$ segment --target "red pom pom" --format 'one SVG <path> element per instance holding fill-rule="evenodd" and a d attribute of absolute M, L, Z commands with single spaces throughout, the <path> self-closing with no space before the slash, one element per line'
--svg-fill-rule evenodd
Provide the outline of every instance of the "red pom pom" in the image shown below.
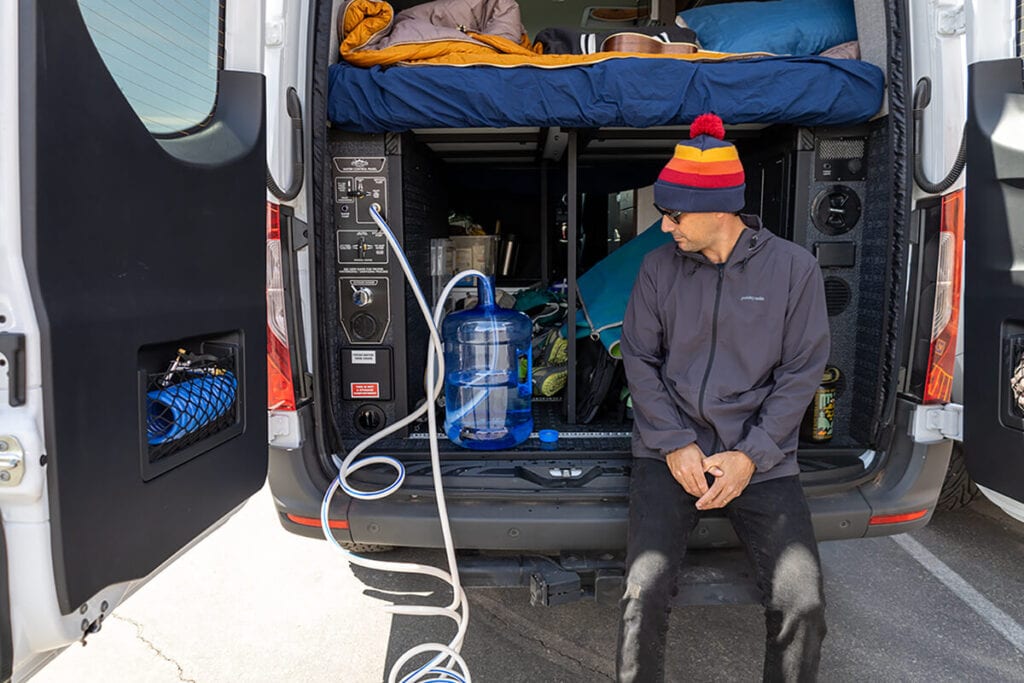
<path fill-rule="evenodd" d="M 724 140 L 725 134 L 724 125 L 720 117 L 711 113 L 706 113 L 697 117 L 693 122 L 690 129 L 690 135 L 691 139 L 701 135 L 709 135 L 720 140 Z"/>

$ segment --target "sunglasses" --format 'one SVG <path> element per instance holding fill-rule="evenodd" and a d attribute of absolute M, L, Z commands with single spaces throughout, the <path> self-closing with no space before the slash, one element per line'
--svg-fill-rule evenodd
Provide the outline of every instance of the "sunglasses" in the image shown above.
<path fill-rule="evenodd" d="M 662 216 L 669 218 L 669 220 L 678 225 L 681 217 L 686 212 L 666 209 L 655 203 L 653 206 Z"/>

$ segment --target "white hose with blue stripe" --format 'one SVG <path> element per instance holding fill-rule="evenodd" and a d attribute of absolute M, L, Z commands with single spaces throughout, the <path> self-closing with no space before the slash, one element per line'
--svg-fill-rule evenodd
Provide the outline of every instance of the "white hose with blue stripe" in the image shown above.
<path fill-rule="evenodd" d="M 366 568 L 390 572 L 416 573 L 435 577 L 452 585 L 453 600 L 447 607 L 390 605 L 383 608 L 392 614 L 448 617 L 457 623 L 457 633 L 449 644 L 427 643 L 411 649 L 401 656 L 390 669 L 388 683 L 399 683 L 398 674 L 406 663 L 420 654 L 434 652 L 439 654 L 415 671 L 401 679 L 400 683 L 472 683 L 467 665 L 459 653 L 468 627 L 469 607 L 459 579 L 454 548 L 440 474 L 436 402 L 443 388 L 444 366 L 443 348 L 438 329 L 444 310 L 444 303 L 458 282 L 472 275 L 481 278 L 489 286 L 487 276 L 476 270 L 465 270 L 456 275 L 445 285 L 432 314 L 406 256 L 389 227 L 380 215 L 378 206 L 374 204 L 370 209 L 371 216 L 385 236 L 400 264 L 428 326 L 430 338 L 425 376 L 427 399 L 424 404 L 404 418 L 361 442 L 342 459 L 331 455 L 340 472 L 326 491 L 321 510 L 321 525 L 326 539 L 346 555 L 350 562 Z M 449 572 L 430 566 L 413 563 L 372 560 L 349 552 L 338 543 L 330 529 L 328 515 L 331 501 L 339 488 L 352 498 L 363 500 L 383 499 L 401 487 L 405 477 L 405 468 L 401 461 L 393 457 L 377 455 L 354 461 L 372 445 L 421 418 L 425 413 L 427 418 L 434 487 L 449 568 Z M 385 488 L 375 491 L 361 491 L 348 484 L 347 477 L 362 468 L 374 464 L 383 464 L 397 470 L 396 480 Z M 439 665 L 447 659 L 446 666 Z"/>

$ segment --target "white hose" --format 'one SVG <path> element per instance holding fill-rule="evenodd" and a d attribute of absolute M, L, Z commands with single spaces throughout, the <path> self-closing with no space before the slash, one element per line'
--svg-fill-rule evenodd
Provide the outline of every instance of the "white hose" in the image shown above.
<path fill-rule="evenodd" d="M 452 585 L 453 600 L 447 607 L 387 605 L 383 609 L 392 614 L 448 617 L 457 623 L 457 633 L 449 644 L 427 643 L 413 648 L 400 657 L 390 669 L 388 683 L 397 683 L 400 670 L 412 658 L 425 652 L 437 652 L 437 656 L 415 671 L 401 679 L 401 683 L 471 683 L 470 671 L 459 653 L 468 627 L 469 606 L 459 579 L 454 547 L 441 480 L 436 409 L 436 402 L 443 388 L 444 366 L 443 347 L 438 330 L 445 303 L 453 288 L 465 277 L 473 276 L 488 279 L 481 271 L 468 270 L 458 273 L 447 283 L 438 300 L 432 315 L 405 254 L 374 203 L 370 209 L 371 216 L 382 232 L 396 255 L 427 323 L 430 336 L 425 376 L 426 402 L 409 415 L 358 444 L 341 460 L 335 455 L 331 456 L 340 471 L 326 491 L 321 510 L 321 524 L 325 537 L 354 564 L 374 570 L 421 574 L 435 577 Z M 370 446 L 419 419 L 425 412 L 427 417 L 434 488 L 448 563 L 449 572 L 430 566 L 413 563 L 372 560 L 352 553 L 341 547 L 330 528 L 328 514 L 331 501 L 340 487 L 350 497 L 364 500 L 376 500 L 390 495 L 402 485 L 405 475 L 404 465 L 394 457 L 380 455 L 368 457 L 355 464 L 354 460 Z M 369 492 L 357 490 L 348 484 L 347 477 L 370 464 L 385 464 L 397 470 L 396 480 L 386 488 Z M 438 666 L 447 658 L 446 667 Z"/>

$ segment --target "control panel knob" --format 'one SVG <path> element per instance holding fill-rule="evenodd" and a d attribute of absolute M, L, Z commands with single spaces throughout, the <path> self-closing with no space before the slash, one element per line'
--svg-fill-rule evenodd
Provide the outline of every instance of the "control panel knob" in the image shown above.
<path fill-rule="evenodd" d="M 365 434 L 371 434 L 380 430 L 384 425 L 386 421 L 386 417 L 383 412 L 379 407 L 372 405 L 366 405 L 359 408 L 356 413 L 355 422 L 356 428 L 361 432 Z"/>
<path fill-rule="evenodd" d="M 371 315 L 365 312 L 359 312 L 352 316 L 350 322 L 352 332 L 356 338 L 362 341 L 369 340 L 376 336 L 378 329 L 378 324 L 376 319 Z"/>
<path fill-rule="evenodd" d="M 373 299 L 372 291 L 368 288 L 365 287 L 353 288 L 352 299 L 354 304 L 358 307 L 365 307 L 372 303 Z"/>

